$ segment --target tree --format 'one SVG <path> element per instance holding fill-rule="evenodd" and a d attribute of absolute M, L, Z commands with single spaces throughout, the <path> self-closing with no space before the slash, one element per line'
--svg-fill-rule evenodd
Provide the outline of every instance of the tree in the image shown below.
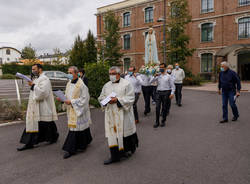
<path fill-rule="evenodd" d="M 82 68 L 84 66 L 85 62 L 85 51 L 84 42 L 81 38 L 79 34 L 75 39 L 74 44 L 70 53 L 69 62 L 69 64 L 73 66 L 77 66 L 78 68 Z"/>
<path fill-rule="evenodd" d="M 52 63 L 58 65 L 62 63 L 62 59 L 63 55 L 59 48 L 55 48 L 54 50 L 53 48 L 54 54 L 54 55 L 56 59 L 53 60 Z"/>
<path fill-rule="evenodd" d="M 170 15 L 168 16 L 169 18 L 167 21 L 166 37 L 167 57 L 167 62 L 170 64 L 174 64 L 175 62 L 179 62 L 184 67 L 187 62 L 187 57 L 192 55 L 195 50 L 196 49 L 188 48 L 190 37 L 186 34 L 186 30 L 187 24 L 191 22 L 191 17 L 189 14 L 188 8 L 188 4 L 187 0 L 171 0 L 170 2 L 171 4 L 170 9 L 171 7 L 171 11 L 169 11 Z"/>
<path fill-rule="evenodd" d="M 121 58 L 123 54 L 120 52 L 121 48 L 119 44 L 120 36 L 119 29 L 120 31 L 119 24 L 119 18 L 115 16 L 114 12 L 108 11 L 104 17 L 105 23 L 105 30 L 102 36 L 104 41 L 104 42 L 99 50 L 102 52 L 99 55 L 103 56 L 102 60 L 107 61 L 110 66 L 119 65 L 120 65 L 120 58 Z"/>
<path fill-rule="evenodd" d="M 24 59 L 28 59 L 32 60 L 36 59 L 36 52 L 34 48 L 33 49 L 30 43 L 29 45 L 23 48 L 21 54 L 22 58 Z"/>
<path fill-rule="evenodd" d="M 87 40 L 86 38 L 84 45 L 85 49 L 85 59 L 86 63 L 96 63 L 97 61 L 97 51 L 96 44 L 94 36 L 90 30 L 89 31 L 87 36 Z"/>

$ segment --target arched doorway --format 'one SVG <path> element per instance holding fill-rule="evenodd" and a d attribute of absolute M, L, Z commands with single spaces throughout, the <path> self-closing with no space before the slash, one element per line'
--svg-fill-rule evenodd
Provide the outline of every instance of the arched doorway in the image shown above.
<path fill-rule="evenodd" d="M 238 52 L 238 73 L 241 79 L 241 80 L 245 80 L 246 82 L 246 80 L 250 81 L 250 50 L 246 50 Z"/>

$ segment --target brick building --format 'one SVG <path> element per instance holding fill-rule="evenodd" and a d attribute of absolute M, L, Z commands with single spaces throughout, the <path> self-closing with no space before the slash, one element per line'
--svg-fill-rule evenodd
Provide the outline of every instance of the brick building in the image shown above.
<path fill-rule="evenodd" d="M 192 57 L 188 58 L 188 66 L 195 75 L 199 73 L 210 78 L 214 68 L 215 64 L 223 60 L 227 60 L 230 64 L 233 70 L 239 73 L 243 80 L 250 80 L 250 0 L 188 0 L 190 13 L 192 17 L 192 21 L 187 28 L 187 32 L 190 37 L 190 47 L 196 49 Z M 159 59 L 162 63 L 163 59 L 163 53 L 161 47 L 163 44 L 163 23 L 159 21 L 164 17 L 164 0 L 127 0 L 121 2 L 98 8 L 97 13 L 97 37 L 99 42 L 102 43 L 101 35 L 103 31 L 103 13 L 109 10 L 113 10 L 120 19 L 120 29 L 121 38 L 120 42 L 124 55 L 122 60 L 125 72 L 131 64 L 139 67 L 144 63 L 145 37 L 149 27 L 153 27 L 156 33 Z M 167 16 L 170 9 L 170 0 L 166 0 Z"/>

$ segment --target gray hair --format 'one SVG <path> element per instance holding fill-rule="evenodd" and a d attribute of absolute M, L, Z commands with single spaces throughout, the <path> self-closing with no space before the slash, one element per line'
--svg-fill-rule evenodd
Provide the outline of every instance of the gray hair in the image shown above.
<path fill-rule="evenodd" d="M 173 69 L 173 65 L 168 65 L 167 68 L 169 68 Z"/>
<path fill-rule="evenodd" d="M 78 73 L 79 70 L 78 69 L 76 66 L 70 66 L 69 69 L 73 69 L 74 73 Z"/>
<path fill-rule="evenodd" d="M 220 64 L 223 65 L 229 68 L 230 66 L 228 62 L 224 61 Z"/>
<path fill-rule="evenodd" d="M 118 73 L 116 74 L 121 74 L 121 69 L 117 66 L 112 66 L 109 70 L 109 72 L 114 70 Z"/>

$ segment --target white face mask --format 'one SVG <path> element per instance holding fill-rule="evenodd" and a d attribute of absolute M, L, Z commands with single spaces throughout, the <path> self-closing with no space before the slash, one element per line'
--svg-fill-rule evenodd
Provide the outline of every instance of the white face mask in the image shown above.
<path fill-rule="evenodd" d="M 116 80 L 116 75 L 110 75 L 109 78 L 110 76 L 110 81 L 114 83 L 115 81 L 116 83 L 117 78 Z"/>

